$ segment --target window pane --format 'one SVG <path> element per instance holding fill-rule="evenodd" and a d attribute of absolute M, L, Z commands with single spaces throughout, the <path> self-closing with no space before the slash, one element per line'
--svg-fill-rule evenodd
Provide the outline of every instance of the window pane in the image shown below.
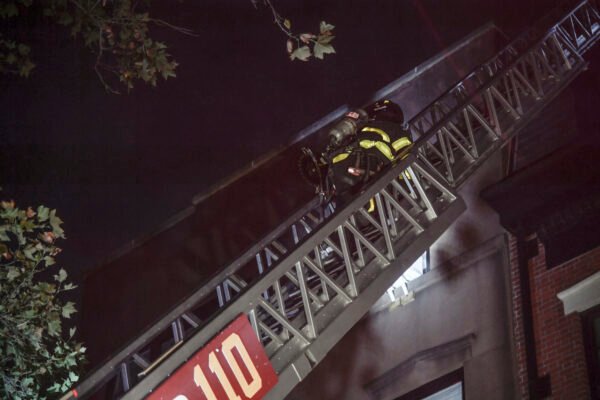
<path fill-rule="evenodd" d="M 459 382 L 423 399 L 424 400 L 463 400 L 462 391 L 462 384 L 463 383 Z"/>
<path fill-rule="evenodd" d="M 388 288 L 387 293 L 391 302 L 402 296 L 408 294 L 408 290 L 407 283 L 423 275 L 426 268 L 426 259 L 427 261 L 426 252 L 414 262 L 412 266 L 407 269 L 401 277 Z"/>

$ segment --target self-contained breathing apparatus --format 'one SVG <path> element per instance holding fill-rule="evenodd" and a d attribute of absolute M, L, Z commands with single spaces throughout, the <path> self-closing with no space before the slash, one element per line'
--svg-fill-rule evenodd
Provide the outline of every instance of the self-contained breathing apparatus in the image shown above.
<path fill-rule="evenodd" d="M 316 193 L 326 200 L 332 197 L 334 193 L 343 194 L 351 194 L 358 190 L 375 174 L 382 169 L 384 165 L 394 161 L 400 146 L 404 147 L 410 143 L 409 134 L 405 131 L 403 113 L 398 105 L 388 100 L 383 100 L 372 104 L 365 109 L 357 109 L 349 112 L 330 129 L 328 133 L 329 142 L 324 151 L 317 155 L 307 148 L 303 148 L 299 161 L 300 171 L 305 180 L 315 188 Z"/>
<path fill-rule="evenodd" d="M 356 138 L 357 132 L 368 119 L 368 115 L 366 111 L 362 109 L 357 109 L 347 113 L 329 130 L 328 135 L 329 142 L 324 151 L 317 155 L 309 148 L 303 147 L 299 162 L 300 173 L 307 182 L 315 187 L 315 192 L 325 198 L 330 198 L 333 193 L 332 179 L 328 179 L 329 171 L 329 166 L 332 161 L 332 156 L 335 152 L 352 143 Z"/>

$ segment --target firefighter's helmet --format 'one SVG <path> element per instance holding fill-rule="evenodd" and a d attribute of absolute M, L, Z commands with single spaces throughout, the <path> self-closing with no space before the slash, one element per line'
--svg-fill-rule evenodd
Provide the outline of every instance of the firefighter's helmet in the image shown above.
<path fill-rule="evenodd" d="M 404 122 L 404 116 L 402 110 L 399 105 L 389 100 L 380 100 L 367 107 L 367 111 L 370 119 L 380 121 L 387 121 L 395 123 L 402 125 Z"/>

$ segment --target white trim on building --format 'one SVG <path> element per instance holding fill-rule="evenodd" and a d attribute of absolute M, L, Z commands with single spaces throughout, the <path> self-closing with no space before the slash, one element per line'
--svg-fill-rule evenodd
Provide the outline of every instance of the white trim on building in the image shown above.
<path fill-rule="evenodd" d="M 564 314 L 567 315 L 573 312 L 582 312 L 600 304 L 600 271 L 596 273 L 565 290 L 558 293 L 557 296 L 563 303 L 564 307 Z"/>

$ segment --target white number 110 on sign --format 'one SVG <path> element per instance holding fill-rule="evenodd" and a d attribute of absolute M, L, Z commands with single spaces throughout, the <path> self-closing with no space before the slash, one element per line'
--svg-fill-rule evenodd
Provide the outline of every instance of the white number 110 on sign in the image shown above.
<path fill-rule="evenodd" d="M 255 400 L 262 399 L 278 383 L 278 377 L 263 347 L 245 314 L 240 314 L 206 344 L 192 355 L 187 357 L 183 354 L 189 349 L 180 348 L 181 353 L 180 357 L 186 357 L 187 361 L 182 365 L 145 398 L 148 400 Z M 171 357 L 178 359 L 176 351 Z"/>
<path fill-rule="evenodd" d="M 252 398 L 262 387 L 262 379 L 239 335 L 233 332 L 222 342 L 221 351 L 226 361 L 226 365 L 233 374 L 245 397 Z M 241 396 L 235 391 L 216 354 L 220 349 L 211 351 L 208 357 L 208 367 L 211 373 L 215 375 L 219 384 L 223 389 L 227 396 L 227 400 L 242 400 Z M 207 400 L 218 400 L 213 389 L 200 365 L 196 364 L 193 369 L 193 380 L 196 386 L 200 388 Z M 243 366 L 251 378 L 247 379 L 243 373 L 242 368 L 233 354 L 235 348 L 242 361 Z M 178 395 L 172 400 L 192 400 L 184 395 Z M 211 379 L 214 385 L 215 380 Z"/>

